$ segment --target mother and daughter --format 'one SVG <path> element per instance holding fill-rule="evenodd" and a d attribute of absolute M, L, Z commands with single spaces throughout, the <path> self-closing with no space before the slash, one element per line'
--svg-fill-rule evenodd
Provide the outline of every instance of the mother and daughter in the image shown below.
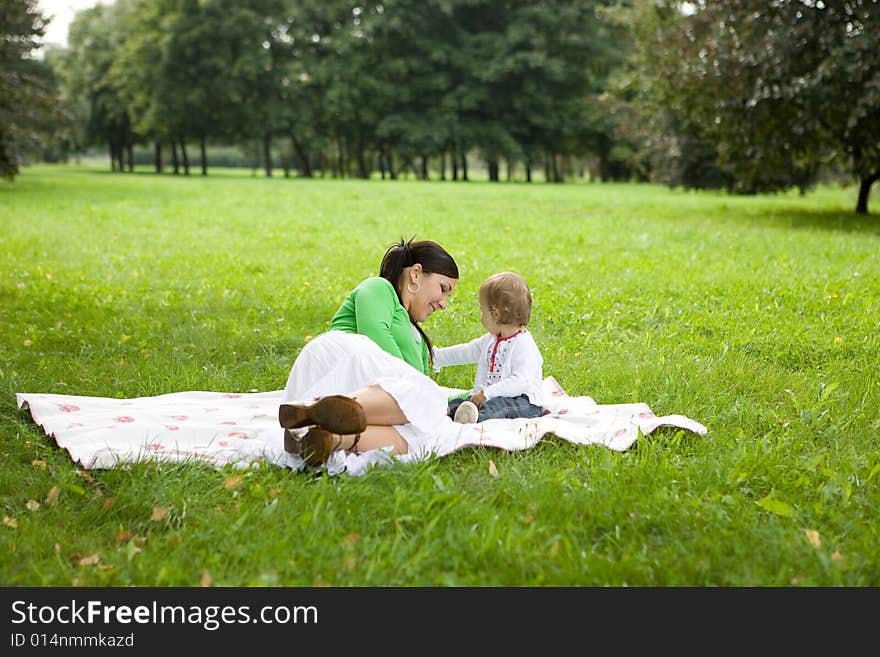
<path fill-rule="evenodd" d="M 543 414 L 541 395 L 543 358 L 527 327 L 533 302 L 528 286 L 520 276 L 506 271 L 486 278 L 479 290 L 481 322 L 487 333 L 465 344 L 435 348 L 420 324 L 436 311 L 443 311 L 460 278 L 458 268 L 450 253 L 431 240 L 400 240 L 385 252 L 377 276 L 366 279 L 352 290 L 331 320 L 328 331 L 311 340 L 300 352 L 291 370 L 279 410 L 286 452 L 300 455 L 308 466 L 324 465 L 335 450 L 357 453 L 386 447 L 394 455 L 429 452 L 439 424 L 453 417 L 458 422 L 472 423 L 497 418 L 536 417 Z M 454 399 L 429 376 L 446 365 L 477 364 L 473 390 Z"/>

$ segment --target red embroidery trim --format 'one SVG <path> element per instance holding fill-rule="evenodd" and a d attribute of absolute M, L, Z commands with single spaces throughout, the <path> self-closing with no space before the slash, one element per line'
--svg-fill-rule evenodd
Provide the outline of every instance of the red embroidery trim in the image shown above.
<path fill-rule="evenodd" d="M 495 358 L 499 345 L 503 341 L 510 340 L 518 335 L 524 331 L 521 329 L 506 338 L 496 337 L 496 341 L 493 348 L 490 360 L 489 372 L 494 372 Z"/>

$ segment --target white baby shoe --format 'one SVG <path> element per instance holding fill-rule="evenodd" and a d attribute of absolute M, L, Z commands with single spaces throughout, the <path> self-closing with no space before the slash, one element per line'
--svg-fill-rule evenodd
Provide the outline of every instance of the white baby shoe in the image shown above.
<path fill-rule="evenodd" d="M 459 405 L 454 415 L 454 422 L 465 424 L 472 424 L 477 422 L 479 414 L 479 410 L 473 402 L 469 401 L 465 401 Z"/>

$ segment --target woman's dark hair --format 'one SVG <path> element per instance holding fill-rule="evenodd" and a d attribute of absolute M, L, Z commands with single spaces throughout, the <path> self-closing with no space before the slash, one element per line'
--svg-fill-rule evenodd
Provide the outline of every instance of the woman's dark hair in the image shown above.
<path fill-rule="evenodd" d="M 457 264 L 450 254 L 436 242 L 428 240 L 416 240 L 412 238 L 405 240 L 401 238 L 398 242 L 390 246 L 384 255 L 380 265 L 379 276 L 389 281 L 394 288 L 402 304 L 402 299 L 400 287 L 401 274 L 403 270 L 416 264 L 420 264 L 424 273 L 429 274 L 438 273 L 457 280 L 459 275 Z M 412 323 L 425 341 L 428 348 L 429 360 L 433 365 L 433 346 L 427 335 L 419 324 L 411 319 Z"/>

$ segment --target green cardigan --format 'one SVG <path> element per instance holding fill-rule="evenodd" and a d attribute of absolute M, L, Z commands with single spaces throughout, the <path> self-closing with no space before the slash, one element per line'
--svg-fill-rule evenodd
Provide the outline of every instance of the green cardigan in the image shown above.
<path fill-rule="evenodd" d="M 329 329 L 366 335 L 387 352 L 405 361 L 422 373 L 429 375 L 429 362 L 427 345 L 412 323 L 406 310 L 402 305 L 392 284 L 384 278 L 372 277 L 365 280 L 353 289 L 332 318 Z"/>

